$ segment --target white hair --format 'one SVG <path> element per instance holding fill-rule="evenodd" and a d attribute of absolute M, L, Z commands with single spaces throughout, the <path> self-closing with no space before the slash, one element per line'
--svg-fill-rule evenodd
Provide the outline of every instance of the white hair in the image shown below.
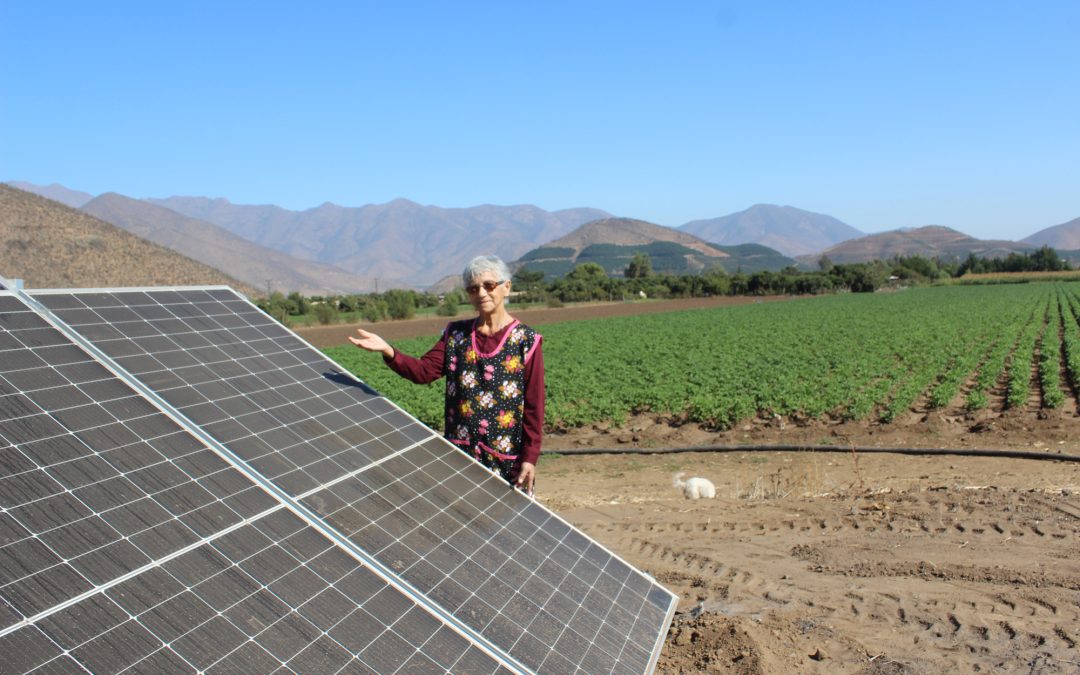
<path fill-rule="evenodd" d="M 511 274 L 507 265 L 498 257 L 494 255 L 488 255 L 484 256 L 478 256 L 469 261 L 462 274 L 462 279 L 466 287 L 470 285 L 476 278 L 486 272 L 494 272 L 498 278 L 498 281 L 503 282 L 511 279 Z"/>

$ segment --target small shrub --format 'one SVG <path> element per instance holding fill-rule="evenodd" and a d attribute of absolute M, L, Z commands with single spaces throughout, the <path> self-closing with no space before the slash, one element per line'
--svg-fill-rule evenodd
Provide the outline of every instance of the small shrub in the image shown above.
<path fill-rule="evenodd" d="M 319 324 L 326 325 L 337 322 L 339 315 L 337 308 L 332 304 L 328 302 L 323 302 L 314 306 L 314 314 Z"/>
<path fill-rule="evenodd" d="M 370 323 L 375 323 L 386 318 L 386 303 L 379 301 L 375 302 L 368 302 L 362 309 L 360 313 L 363 319 Z"/>

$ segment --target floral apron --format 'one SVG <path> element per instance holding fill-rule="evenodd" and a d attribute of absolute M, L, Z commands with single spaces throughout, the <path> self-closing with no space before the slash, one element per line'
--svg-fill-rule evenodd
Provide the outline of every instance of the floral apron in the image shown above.
<path fill-rule="evenodd" d="M 498 347 L 490 354 L 482 354 L 476 346 L 475 319 L 449 323 L 445 335 L 444 375 L 446 379 L 445 436 L 462 450 L 513 483 L 519 469 L 517 461 L 522 444 L 525 384 L 524 379 L 525 362 L 538 338 L 534 330 L 515 320 L 506 331 Z"/>

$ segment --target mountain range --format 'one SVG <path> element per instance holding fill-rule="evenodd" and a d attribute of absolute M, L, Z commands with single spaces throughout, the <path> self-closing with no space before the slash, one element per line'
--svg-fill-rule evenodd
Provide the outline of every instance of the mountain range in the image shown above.
<path fill-rule="evenodd" d="M 246 294 L 255 294 L 253 287 L 221 271 L 146 240 L 104 221 L 53 200 L 0 183 L 0 275 L 10 279 L 22 279 L 29 288 L 65 288 L 153 286 L 229 285 Z"/>
<path fill-rule="evenodd" d="M 503 206 L 486 205 L 464 208 L 425 206 L 401 198 L 378 206 L 344 207 L 329 203 L 304 211 L 290 211 L 274 206 L 240 206 L 223 199 L 176 197 L 149 201 L 182 214 L 218 225 L 245 239 L 304 260 L 318 261 L 379 282 L 383 289 L 392 285 L 426 286 L 449 274 L 457 274 L 474 255 L 492 253 L 511 261 L 529 249 L 560 236 L 589 221 L 611 216 L 599 209 L 574 209 L 550 212 L 531 205 Z"/>
<path fill-rule="evenodd" d="M 353 292 L 371 287 L 371 281 L 332 266 L 297 258 L 277 250 L 256 244 L 211 223 L 189 217 L 149 202 L 133 199 L 114 193 L 106 193 L 83 205 L 82 211 L 126 230 L 140 237 L 222 270 L 258 288 L 297 290 L 306 295 L 321 295 Z"/>
<path fill-rule="evenodd" d="M 574 249 L 571 255 L 550 257 L 549 248 L 567 248 L 560 239 L 593 222 L 590 236 L 609 240 L 591 242 L 602 247 L 585 253 L 584 259 L 606 256 L 607 264 L 616 270 L 635 249 L 651 253 L 663 267 L 668 264 L 690 271 L 714 264 L 746 270 L 783 268 L 797 258 L 803 266 L 812 266 L 823 253 L 836 263 L 904 255 L 996 255 L 1048 245 L 1060 250 L 1080 249 L 1080 218 L 1034 233 L 1020 242 L 982 241 L 948 228 L 934 226 L 868 235 L 830 216 L 787 206 L 760 204 L 724 217 L 693 221 L 674 229 L 630 218 L 616 218 L 601 209 L 581 208 L 549 212 L 531 205 L 442 208 L 400 199 L 383 204 L 349 207 L 329 203 L 298 212 L 271 205 L 239 205 L 224 199 L 179 196 L 139 200 L 111 193 L 97 197 L 59 185 L 40 186 L 14 181 L 12 185 L 67 204 L 231 274 L 252 287 L 320 294 L 382 290 L 393 287 L 423 288 L 443 278 L 456 276 L 471 256 L 493 252 L 508 261 L 545 255 L 552 272 L 578 260 L 587 247 Z M 626 243 L 626 237 L 640 230 L 648 224 L 648 243 Z M 711 252 L 684 246 L 676 235 L 690 237 Z M 620 250 L 602 246 L 632 246 Z"/>

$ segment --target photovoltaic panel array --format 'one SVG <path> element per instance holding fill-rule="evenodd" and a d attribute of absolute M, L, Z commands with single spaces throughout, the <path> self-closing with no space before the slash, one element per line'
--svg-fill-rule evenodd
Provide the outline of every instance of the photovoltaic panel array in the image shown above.
<path fill-rule="evenodd" d="M 500 672 L 500 664 L 289 509 L 98 362 L 14 295 L 0 292 L 0 669 L 4 672 L 66 671 L 217 672 Z"/>
<path fill-rule="evenodd" d="M 676 600 L 669 592 L 491 474 L 227 288 L 161 290 L 35 293 L 37 299 L 200 430 L 210 445 L 217 445 L 273 486 L 389 578 L 398 579 L 423 604 L 457 628 L 507 655 L 510 663 L 545 672 L 647 672 L 655 663 Z"/>

